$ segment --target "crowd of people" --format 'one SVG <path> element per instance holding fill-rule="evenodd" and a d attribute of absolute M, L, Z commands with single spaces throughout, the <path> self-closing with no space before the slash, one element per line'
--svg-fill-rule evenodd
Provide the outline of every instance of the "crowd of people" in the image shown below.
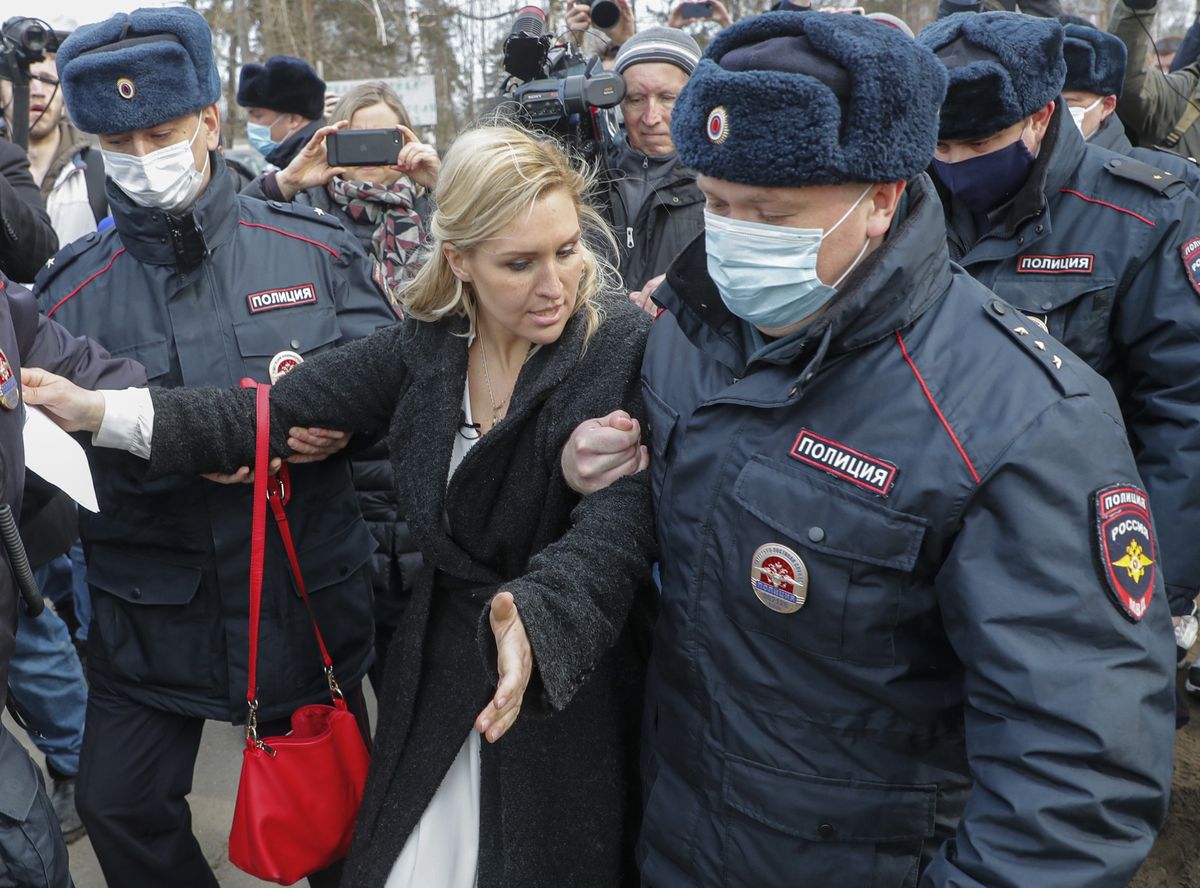
<path fill-rule="evenodd" d="M 314 888 L 584 888 L 758 885 L 1119 888 L 1132 880 L 1165 821 L 1185 689 L 1200 693 L 1200 665 L 1177 683 L 1198 633 L 1200 500 L 1200 214 L 1200 24 L 1165 65 L 1151 40 L 1155 0 L 1115 0 L 1107 31 L 1047 0 L 990 10 L 974 0 L 940 0 L 937 21 L 917 33 L 895 15 L 780 3 L 735 23 L 723 2 L 676 4 L 665 25 L 639 28 L 625 0 L 614 23 L 596 28 L 586 3 L 564 9 L 569 37 L 623 81 L 618 132 L 598 126 L 591 160 L 510 110 L 477 121 L 446 146 L 424 142 L 397 92 L 379 80 L 333 97 L 310 63 L 282 55 L 242 67 L 235 93 L 261 172 L 226 157 L 220 79 L 205 18 L 187 7 L 142 9 L 64 31 L 29 69 L 28 145 L 0 141 L 0 696 L 45 758 L 45 775 L 0 725 L 0 886 L 71 886 L 67 846 L 86 834 L 113 888 L 218 885 L 193 831 L 187 797 L 206 720 L 245 725 L 248 752 L 294 730 L 298 709 L 332 699 L 351 716 L 371 759 L 348 846 L 304 874 Z M 100 510 L 94 514 L 24 467 L 24 415 L 38 407 L 86 447 Z M 396 134 L 396 157 L 345 164 L 330 145 L 364 131 Z M 52 608 L 17 601 L 28 569 Z M 719 28 L 703 51 L 691 32 L 706 18 Z M 255 530 L 269 498 L 281 532 Z M 0 80 L 9 131 L 17 86 Z M 377 725 L 368 718 L 364 682 L 378 700 Z"/>

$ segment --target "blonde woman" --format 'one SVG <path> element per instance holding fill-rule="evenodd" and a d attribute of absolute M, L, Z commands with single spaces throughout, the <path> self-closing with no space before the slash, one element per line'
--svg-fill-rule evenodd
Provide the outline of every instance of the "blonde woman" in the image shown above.
<path fill-rule="evenodd" d="M 424 261 L 430 205 L 424 194 L 435 187 L 441 162 L 434 147 L 421 142 L 397 93 L 380 80 L 353 87 L 335 106 L 328 125 L 318 129 L 305 147 L 282 170 L 262 175 L 243 190 L 247 196 L 306 204 L 336 216 L 378 263 L 388 288 L 395 297 L 416 274 Z M 343 130 L 383 129 L 396 128 L 405 136 L 395 165 L 332 167 L 327 162 L 325 142 L 330 134 Z"/>
<path fill-rule="evenodd" d="M 404 296 L 408 317 L 402 323 L 298 366 L 271 390 L 274 453 L 287 456 L 286 428 L 313 425 L 357 433 L 388 429 L 398 493 L 427 565 L 390 656 L 374 760 L 343 885 L 427 888 L 603 888 L 636 883 L 631 850 L 637 822 L 636 746 L 642 666 L 628 616 L 652 554 L 651 508 L 644 470 L 582 499 L 567 487 L 560 468 L 561 451 L 572 430 L 587 417 L 640 412 L 639 370 L 649 318 L 608 287 L 608 272 L 587 244 L 605 228 L 583 197 L 587 183 L 554 144 L 515 129 L 488 126 L 462 135 L 444 158 L 431 227 L 437 249 Z M 152 429 L 142 448 L 151 473 L 235 470 L 252 462 L 253 400 L 248 392 L 174 390 L 96 395 L 36 370 L 23 376 L 28 403 L 43 404 L 73 429 L 101 430 L 98 441 L 137 438 L 124 429 Z"/>

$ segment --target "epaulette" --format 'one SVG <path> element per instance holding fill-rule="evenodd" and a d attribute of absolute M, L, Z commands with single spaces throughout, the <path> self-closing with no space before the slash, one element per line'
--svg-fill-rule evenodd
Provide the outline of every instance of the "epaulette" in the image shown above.
<path fill-rule="evenodd" d="M 35 291 L 40 293 L 46 287 L 62 272 L 69 267 L 81 256 L 99 245 L 104 238 L 101 232 L 90 232 L 62 248 L 45 263 L 38 273 L 35 280 Z"/>
<path fill-rule="evenodd" d="M 1118 178 L 1133 182 L 1164 196 L 1171 197 L 1186 189 L 1186 183 L 1177 175 L 1132 158 L 1123 156 L 1110 158 L 1104 165 L 1104 169 L 1110 174 Z"/>
<path fill-rule="evenodd" d="M 273 211 L 296 218 L 317 222 L 340 231 L 345 231 L 340 221 L 331 214 L 318 208 L 298 203 L 274 201 L 263 202 Z"/>
<path fill-rule="evenodd" d="M 1041 321 L 1026 315 L 1001 299 L 994 297 L 983 304 L 984 313 L 1030 356 L 1045 371 L 1062 395 L 1071 396 L 1088 393 L 1089 389 L 1078 376 L 1075 369 L 1079 360 L 1064 346 L 1050 336 Z"/>

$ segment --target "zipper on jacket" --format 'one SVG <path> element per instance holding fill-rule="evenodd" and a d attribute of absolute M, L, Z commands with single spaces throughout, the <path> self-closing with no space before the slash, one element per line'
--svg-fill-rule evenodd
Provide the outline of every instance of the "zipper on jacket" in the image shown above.
<path fill-rule="evenodd" d="M 633 249 L 635 245 L 634 240 L 634 228 L 626 226 L 626 230 L 627 240 L 626 242 L 629 249 Z"/>

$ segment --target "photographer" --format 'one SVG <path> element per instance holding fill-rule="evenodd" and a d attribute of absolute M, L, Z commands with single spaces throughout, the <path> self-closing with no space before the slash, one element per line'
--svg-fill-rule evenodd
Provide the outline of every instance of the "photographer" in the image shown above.
<path fill-rule="evenodd" d="M 585 35 L 590 34 L 595 35 L 595 31 L 602 33 L 609 44 L 620 46 L 633 37 L 636 30 L 634 14 L 627 0 L 595 0 L 591 3 L 580 3 L 568 0 L 565 14 L 567 27 L 575 44 L 582 49 Z M 612 18 L 614 7 L 619 16 L 615 19 Z"/>
<path fill-rule="evenodd" d="M 602 208 L 619 244 L 619 270 L 627 290 L 641 292 L 652 278 L 663 273 L 674 257 L 703 229 L 703 198 L 695 183 L 695 174 L 678 162 L 670 130 L 671 116 L 675 101 L 699 61 L 700 49 L 692 38 L 676 28 L 654 27 L 640 32 L 623 45 L 613 69 L 623 77 L 627 90 L 622 105 L 626 136 L 609 153 L 611 176 L 607 191 L 602 197 Z"/>

